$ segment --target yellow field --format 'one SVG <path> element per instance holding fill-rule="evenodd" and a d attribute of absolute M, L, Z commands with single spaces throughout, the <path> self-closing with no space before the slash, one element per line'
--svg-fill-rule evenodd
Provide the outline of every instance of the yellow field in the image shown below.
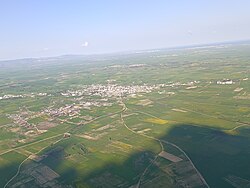
<path fill-rule="evenodd" d="M 157 124 L 162 124 L 160 125 L 168 123 L 168 121 L 163 119 L 157 118 L 149 118 L 144 121 L 147 122 Z"/>
<path fill-rule="evenodd" d="M 126 150 L 128 150 L 132 148 L 133 148 L 133 146 L 129 144 L 127 144 L 123 142 L 117 141 L 113 141 L 112 144 L 114 146 L 116 146 Z"/>
<path fill-rule="evenodd" d="M 250 111 L 248 107 L 241 107 L 237 109 L 239 110 L 237 111 L 242 112 L 249 112 Z"/>

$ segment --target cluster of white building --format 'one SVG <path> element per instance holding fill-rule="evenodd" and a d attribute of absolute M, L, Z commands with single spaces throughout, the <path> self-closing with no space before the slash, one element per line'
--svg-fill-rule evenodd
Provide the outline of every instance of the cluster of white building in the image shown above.
<path fill-rule="evenodd" d="M 134 64 L 126 65 L 122 65 L 116 64 L 118 65 L 112 65 L 106 68 L 134 68 L 143 67 L 146 65 L 144 64 Z"/>
<path fill-rule="evenodd" d="M 164 86 L 164 84 L 159 84 L 150 86 L 145 84 L 143 85 L 123 86 L 115 84 L 110 84 L 106 85 L 98 84 L 96 85 L 92 84 L 94 85 L 85 86 L 80 90 L 74 90 L 76 91 L 69 90 L 65 92 L 61 93 L 61 95 L 66 96 L 78 96 L 88 95 L 92 96 L 111 97 L 120 97 L 138 93 L 148 93 L 152 91 L 152 90 L 159 89 L 159 88 Z"/>
<path fill-rule="evenodd" d="M 60 116 L 69 116 L 71 117 L 79 114 L 80 110 L 80 107 L 76 105 L 67 105 L 63 107 L 61 107 L 56 109 L 52 108 L 45 109 L 43 112 L 55 117 Z"/>
<path fill-rule="evenodd" d="M 186 83 L 177 82 L 173 83 L 171 83 L 171 82 L 164 86 L 168 87 L 183 86 L 195 86 L 193 85 L 198 84 L 201 82 L 199 81 L 193 80 L 195 81 L 190 81 Z"/>
<path fill-rule="evenodd" d="M 30 94 L 20 94 L 16 95 L 12 94 L 8 94 L 1 96 L 0 95 L 0 100 L 7 99 L 19 98 L 30 97 L 35 98 L 33 97 L 40 96 L 47 96 L 47 93 L 40 93 L 34 94 L 36 93 L 32 93 Z"/>
<path fill-rule="evenodd" d="M 74 104 L 63 106 L 65 107 L 55 108 L 48 108 L 44 110 L 43 111 L 42 113 L 48 114 L 55 117 L 60 116 L 67 116 L 72 117 L 77 116 L 80 112 L 81 109 L 90 109 L 92 105 L 93 106 L 99 107 L 104 106 L 112 106 L 112 103 L 105 102 L 91 101 L 86 102 L 82 101 L 78 104 L 72 103 Z"/>
<path fill-rule="evenodd" d="M 235 83 L 230 79 L 224 79 L 222 80 L 220 82 L 220 80 L 216 82 L 217 84 L 222 85 L 230 85 Z"/>
<path fill-rule="evenodd" d="M 11 114 L 13 115 L 9 115 L 9 118 L 13 120 L 14 123 L 19 125 L 23 127 L 24 127 L 28 128 L 32 125 L 26 121 L 28 120 L 23 117 L 17 114 Z"/>

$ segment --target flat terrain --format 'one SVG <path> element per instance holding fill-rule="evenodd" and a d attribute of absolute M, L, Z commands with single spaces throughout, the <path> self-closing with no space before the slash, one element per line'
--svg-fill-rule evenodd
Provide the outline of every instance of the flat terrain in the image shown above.
<path fill-rule="evenodd" d="M 129 187 L 200 187 L 250 187 L 250 42 L 245 42 L 230 44 L 220 44 L 208 46 L 161 50 L 153 52 L 147 52 L 126 54 L 87 56 L 67 56 L 39 59 L 29 59 L 0 62 L 0 187 Z"/>

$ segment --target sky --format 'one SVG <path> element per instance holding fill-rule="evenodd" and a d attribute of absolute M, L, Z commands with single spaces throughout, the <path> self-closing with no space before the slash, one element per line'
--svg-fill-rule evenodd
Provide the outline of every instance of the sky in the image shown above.
<path fill-rule="evenodd" d="M 63 55 L 70 54 L 90 54 L 107 53 L 172 47 L 229 41 L 246 40 L 250 39 L 250 0 L 137 0 L 0 0 L 0 60 L 34 57 L 42 57 Z"/>

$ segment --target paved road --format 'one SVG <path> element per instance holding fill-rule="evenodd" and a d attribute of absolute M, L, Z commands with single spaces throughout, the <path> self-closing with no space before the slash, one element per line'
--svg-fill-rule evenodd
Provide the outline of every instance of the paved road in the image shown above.
<path fill-rule="evenodd" d="M 209 186 L 206 181 L 198 170 L 195 166 L 192 161 L 188 156 L 184 150 L 183 150 L 178 146 L 173 143 L 170 142 L 165 140 L 161 140 L 157 138 L 146 135 L 142 133 L 139 133 L 129 128 L 124 121 L 123 116 L 123 112 L 124 112 L 128 109 L 124 103 L 122 101 L 121 103 L 123 106 L 123 111 L 121 113 L 121 120 L 123 124 L 126 128 L 127 129 L 132 132 L 138 135 L 146 137 L 157 141 L 161 144 L 162 150 L 163 150 L 162 142 L 170 145 L 174 147 L 184 154 L 185 156 L 190 162 L 192 166 L 196 171 L 198 175 L 204 184 L 205 185 L 209 188 Z M 137 112 L 142 113 L 148 115 L 152 117 L 156 117 L 157 119 L 157 117 L 148 113 L 144 113 L 144 112 L 137 111 Z M 137 185 L 137 188 L 141 187 L 140 186 L 141 177 Z M 149 166 L 145 169 L 146 171 L 149 167 Z M 144 175 L 145 173 L 145 171 L 144 170 Z M 151 166 L 152 162 L 150 165 Z"/>
<path fill-rule="evenodd" d="M 24 163 L 24 162 L 28 160 L 30 156 L 27 157 L 27 158 L 22 161 L 18 167 L 18 169 L 15 175 L 5 184 L 4 188 L 8 187 L 7 186 L 13 179 L 17 177 L 20 172 L 21 167 Z M 42 150 L 46 149 L 48 146 L 43 147 L 42 149 L 35 153 L 35 154 L 39 154 Z M 53 143 L 53 145 L 59 142 L 63 139 L 63 137 Z"/>
<path fill-rule="evenodd" d="M 1 153 L 0 152 L 0 156 L 15 150 L 17 150 L 21 148 L 22 148 L 35 144 L 48 140 L 52 139 L 53 138 L 60 137 L 58 136 L 63 136 L 63 134 L 58 134 L 47 138 L 45 138 L 41 140 L 40 140 L 27 144 L 17 147 L 10 149 Z"/>

